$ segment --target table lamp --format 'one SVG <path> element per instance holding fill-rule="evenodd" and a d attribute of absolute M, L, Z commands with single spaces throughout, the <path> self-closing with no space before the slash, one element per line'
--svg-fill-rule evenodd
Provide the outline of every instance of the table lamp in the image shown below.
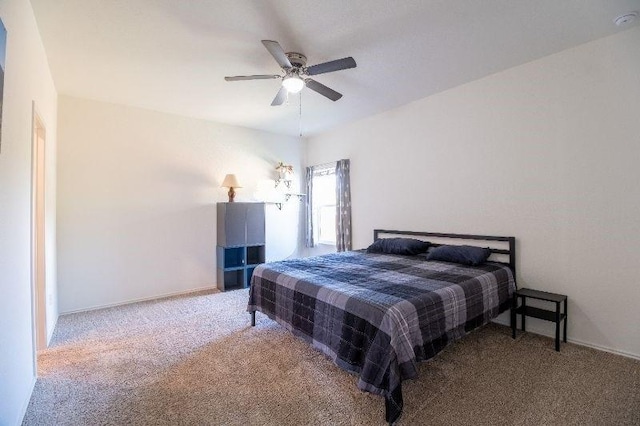
<path fill-rule="evenodd" d="M 227 174 L 224 179 L 221 185 L 221 187 L 229 188 L 228 194 L 229 198 L 229 202 L 234 202 L 235 195 L 235 191 L 234 188 L 241 188 L 240 184 L 239 184 L 235 174 Z"/>

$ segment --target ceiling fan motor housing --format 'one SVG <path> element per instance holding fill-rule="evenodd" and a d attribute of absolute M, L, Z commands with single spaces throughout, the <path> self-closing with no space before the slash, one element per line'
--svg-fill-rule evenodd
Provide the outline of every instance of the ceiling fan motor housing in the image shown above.
<path fill-rule="evenodd" d="M 302 54 L 295 52 L 287 52 L 286 55 L 289 60 L 294 67 L 297 68 L 301 68 L 305 66 L 306 66 L 307 60 L 306 56 Z"/>

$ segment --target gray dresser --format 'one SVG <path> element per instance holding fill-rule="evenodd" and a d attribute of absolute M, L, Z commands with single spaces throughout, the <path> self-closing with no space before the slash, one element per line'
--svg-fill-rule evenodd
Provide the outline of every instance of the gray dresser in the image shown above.
<path fill-rule="evenodd" d="M 253 271 L 257 265 L 265 262 L 265 203 L 234 202 L 230 203 L 217 203 L 217 287 L 222 291 L 249 287 Z"/>

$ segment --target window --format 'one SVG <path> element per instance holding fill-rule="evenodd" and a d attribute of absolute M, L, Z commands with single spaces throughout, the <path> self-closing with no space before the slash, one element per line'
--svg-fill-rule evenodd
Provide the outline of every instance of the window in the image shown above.
<path fill-rule="evenodd" d="M 314 169 L 312 179 L 313 190 L 312 195 L 312 215 L 314 239 L 317 243 L 323 244 L 336 245 L 336 183 L 335 164 L 331 164 L 325 168 Z"/>
<path fill-rule="evenodd" d="M 350 177 L 350 160 L 343 159 L 336 162 L 315 166 L 307 167 L 305 176 L 307 195 L 305 204 L 306 216 L 306 222 L 305 243 L 307 247 L 315 247 L 317 243 L 335 246 L 337 252 L 351 250 L 351 202 Z"/>

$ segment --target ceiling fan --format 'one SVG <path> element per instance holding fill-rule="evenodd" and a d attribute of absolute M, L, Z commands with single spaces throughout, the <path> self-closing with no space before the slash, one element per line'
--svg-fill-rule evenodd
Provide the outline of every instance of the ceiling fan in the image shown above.
<path fill-rule="evenodd" d="M 342 94 L 310 78 L 312 76 L 356 67 L 356 62 L 352 57 L 348 57 L 319 64 L 307 67 L 306 65 L 307 59 L 304 55 L 294 52 L 285 52 L 277 41 L 267 40 L 262 40 L 263 44 L 283 70 L 284 75 L 262 75 L 240 76 L 225 77 L 226 81 L 256 80 L 263 79 L 282 79 L 282 86 L 270 105 L 275 106 L 282 105 L 287 98 L 288 93 L 299 93 L 305 86 L 333 101 L 339 100 L 342 96 Z"/>

